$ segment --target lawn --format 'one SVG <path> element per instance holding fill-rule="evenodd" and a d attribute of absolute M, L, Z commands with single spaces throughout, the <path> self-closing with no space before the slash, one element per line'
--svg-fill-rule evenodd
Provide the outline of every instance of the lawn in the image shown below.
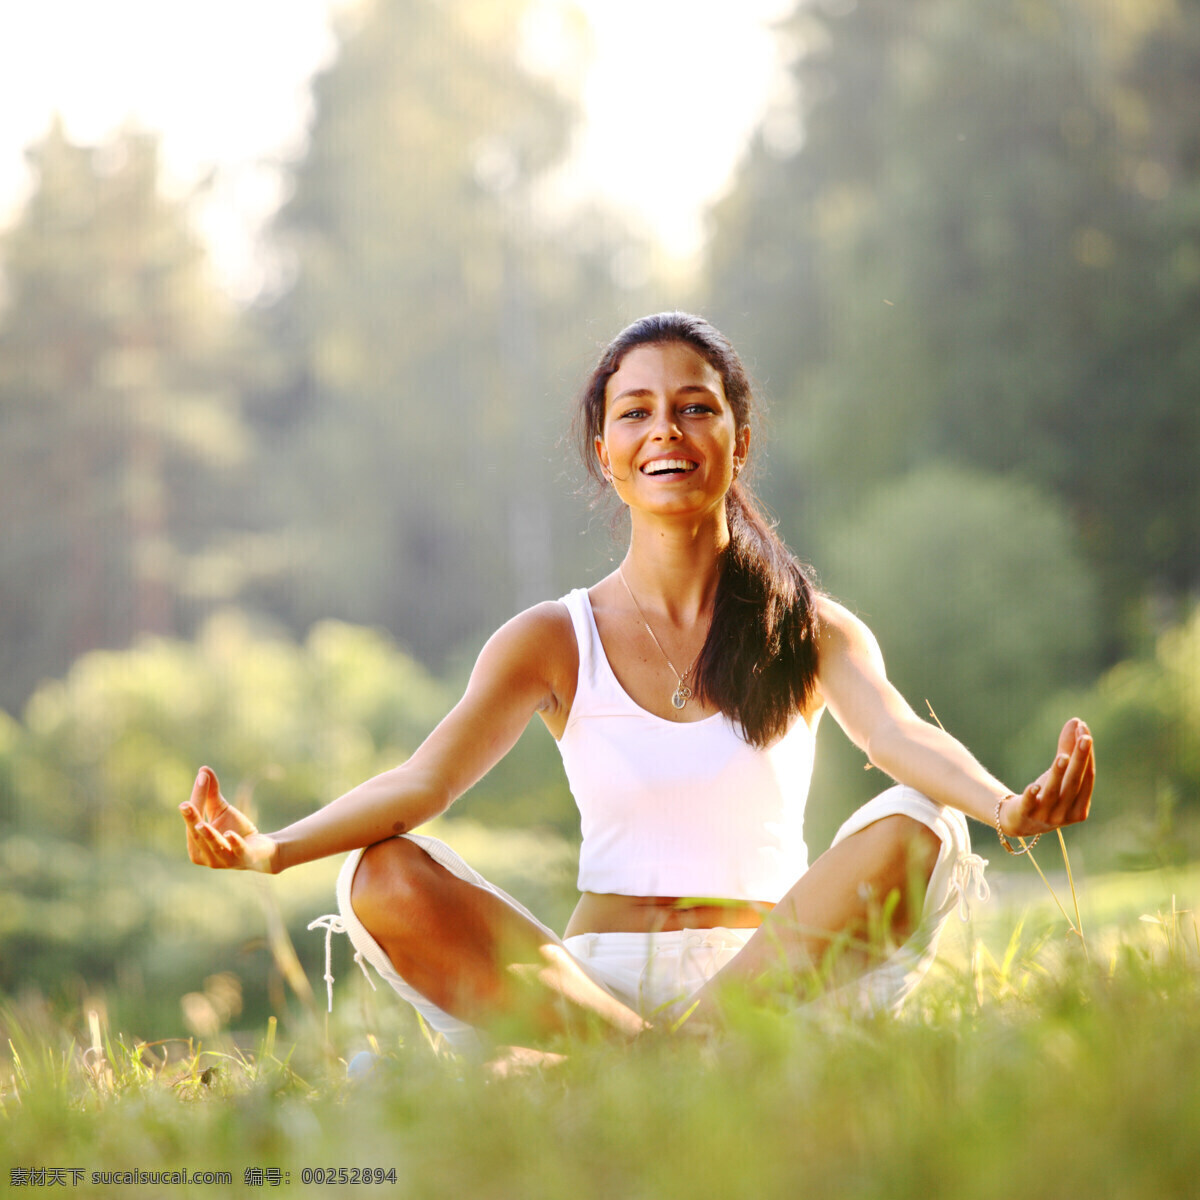
<path fill-rule="evenodd" d="M 187 1195 L 244 1194 L 535 1197 L 953 1197 L 1180 1197 L 1200 1195 L 1200 1003 L 1200 944 L 1192 902 L 1200 897 L 1200 870 L 1098 876 L 1080 884 L 1081 939 L 1031 870 L 996 876 L 996 898 L 966 926 L 953 921 L 935 972 L 899 1019 L 853 1020 L 834 1014 L 734 1011 L 725 1034 L 708 1040 L 661 1036 L 629 1047 L 577 1042 L 561 1067 L 498 1079 L 476 1064 L 436 1056 L 406 1013 L 359 977 L 340 976 L 334 1018 L 305 1018 L 284 1032 L 268 1026 L 249 1041 L 220 1032 L 205 1045 L 181 1042 L 146 1047 L 86 1016 L 64 1025 L 29 1000 L 0 1014 L 6 1043 L 0 1043 L 0 1187 L 63 1186 L 81 1195 Z M 105 1181 L 102 1172 L 229 1172 L 230 1183 Z M 373 1071 L 351 1083 L 344 1062 L 370 1041 L 380 1053 Z M 1072 922 L 1076 914 L 1065 878 L 1050 880 Z"/>

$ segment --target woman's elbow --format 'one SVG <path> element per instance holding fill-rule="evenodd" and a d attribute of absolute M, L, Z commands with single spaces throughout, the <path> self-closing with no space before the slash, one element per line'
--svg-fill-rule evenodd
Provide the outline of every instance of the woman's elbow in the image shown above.
<path fill-rule="evenodd" d="M 872 731 L 863 747 L 869 762 L 872 766 L 888 774 L 893 774 L 898 758 L 902 756 L 902 748 L 907 740 L 906 733 L 899 723 L 890 719 L 881 723 Z"/>

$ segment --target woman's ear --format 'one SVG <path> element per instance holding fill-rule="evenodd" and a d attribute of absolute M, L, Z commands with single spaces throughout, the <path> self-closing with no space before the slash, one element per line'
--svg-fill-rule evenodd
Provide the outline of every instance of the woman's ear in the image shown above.
<path fill-rule="evenodd" d="M 750 425 L 744 425 L 738 430 L 735 440 L 734 461 L 735 475 L 739 473 L 745 466 L 747 460 L 751 435 L 751 429 Z"/>
<path fill-rule="evenodd" d="M 612 476 L 606 447 L 603 438 L 597 435 L 594 440 L 597 457 L 599 461 L 602 474 L 607 481 L 611 482 Z"/>

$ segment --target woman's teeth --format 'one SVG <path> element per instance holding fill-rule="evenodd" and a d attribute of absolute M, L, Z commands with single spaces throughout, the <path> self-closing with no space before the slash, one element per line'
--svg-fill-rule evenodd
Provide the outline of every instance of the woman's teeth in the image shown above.
<path fill-rule="evenodd" d="M 658 460 L 642 468 L 643 473 L 652 475 L 675 472 L 686 472 L 694 469 L 696 464 L 686 460 Z"/>

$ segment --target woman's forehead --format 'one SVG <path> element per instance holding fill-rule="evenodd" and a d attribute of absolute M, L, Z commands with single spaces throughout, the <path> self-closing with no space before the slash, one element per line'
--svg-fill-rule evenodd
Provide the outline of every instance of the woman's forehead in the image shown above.
<path fill-rule="evenodd" d="M 628 351 L 606 384 L 605 397 L 608 402 L 627 391 L 673 391 L 692 384 L 705 387 L 724 398 L 723 382 L 719 371 L 701 354 L 686 342 L 672 341 L 639 345 Z"/>

